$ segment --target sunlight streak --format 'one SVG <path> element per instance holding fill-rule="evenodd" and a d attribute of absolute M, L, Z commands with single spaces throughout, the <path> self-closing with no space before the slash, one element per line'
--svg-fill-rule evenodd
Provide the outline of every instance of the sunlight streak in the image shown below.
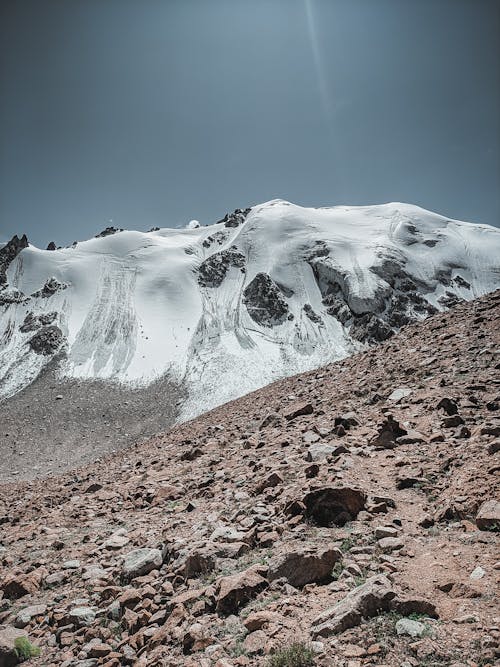
<path fill-rule="evenodd" d="M 318 35 L 314 17 L 313 0 L 304 0 L 305 9 L 307 20 L 309 35 L 318 85 L 319 92 L 326 122 L 329 124 L 332 118 L 333 106 L 326 75 L 323 60 L 320 53 Z"/>

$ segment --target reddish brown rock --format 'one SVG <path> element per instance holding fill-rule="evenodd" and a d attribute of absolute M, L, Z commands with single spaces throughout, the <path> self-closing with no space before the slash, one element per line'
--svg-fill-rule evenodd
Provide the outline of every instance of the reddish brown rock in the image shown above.
<path fill-rule="evenodd" d="M 269 564 L 268 579 L 271 581 L 284 577 L 290 585 L 300 588 L 311 582 L 321 583 L 331 580 L 332 571 L 335 564 L 342 559 L 342 552 L 338 549 L 332 547 L 320 548 L 304 545 L 292 544 L 286 544 L 282 546 L 286 551 L 272 558 Z"/>
<path fill-rule="evenodd" d="M 240 573 L 222 578 L 217 584 L 216 593 L 216 609 L 219 614 L 225 615 L 237 612 L 240 607 L 256 596 L 268 586 L 268 582 L 263 575 L 267 573 L 267 567 L 254 566 Z"/>

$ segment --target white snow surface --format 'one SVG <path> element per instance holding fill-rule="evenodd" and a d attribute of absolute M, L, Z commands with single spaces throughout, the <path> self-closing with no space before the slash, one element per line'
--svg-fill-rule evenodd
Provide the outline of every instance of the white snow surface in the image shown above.
<path fill-rule="evenodd" d="M 188 389 L 181 416 L 186 419 L 284 376 L 307 370 L 346 356 L 364 345 L 350 338 L 348 331 L 336 318 L 328 314 L 310 261 L 318 247 L 322 248 L 322 260 L 340 280 L 345 298 L 354 312 L 370 311 L 391 288 L 372 268 L 391 258 L 417 281 L 425 299 L 439 308 L 438 298 L 446 290 L 436 277 L 442 269 L 470 284 L 470 289 L 454 283 L 450 289 L 461 298 L 471 299 L 500 287 L 500 231 L 493 227 L 451 220 L 412 205 L 400 203 L 360 207 L 304 208 L 278 199 L 253 207 L 241 226 L 227 227 L 222 223 L 198 228 L 166 229 L 145 233 L 129 230 L 79 243 L 75 246 L 48 252 L 29 245 L 7 268 L 8 290 L 18 290 L 28 297 L 23 302 L 0 306 L 0 396 L 10 396 L 30 383 L 51 357 L 34 353 L 26 343 L 33 334 L 19 332 L 26 315 L 57 312 L 56 323 L 66 336 L 66 357 L 58 370 L 62 377 L 109 379 L 125 383 L 146 384 L 166 374 Z M 259 271 L 268 274 L 281 288 L 293 318 L 275 326 L 261 326 L 250 317 L 242 292 Z M 198 282 L 198 267 L 207 257 L 234 246 L 245 258 L 245 271 L 231 266 L 219 287 L 202 287 Z M 68 287 L 47 298 L 30 296 L 53 277 Z M 322 321 L 314 323 L 302 309 L 308 303 Z"/>

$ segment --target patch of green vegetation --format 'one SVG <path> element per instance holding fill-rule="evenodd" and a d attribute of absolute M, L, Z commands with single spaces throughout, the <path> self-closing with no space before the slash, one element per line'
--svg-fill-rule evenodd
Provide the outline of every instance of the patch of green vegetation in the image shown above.
<path fill-rule="evenodd" d="M 171 500 L 165 503 L 164 506 L 165 511 L 169 512 L 173 512 L 180 506 L 180 502 Z"/>
<path fill-rule="evenodd" d="M 331 573 L 331 576 L 334 581 L 338 580 L 343 570 L 343 567 L 342 562 L 337 562 L 334 566 Z"/>
<path fill-rule="evenodd" d="M 14 642 L 15 651 L 19 660 L 23 661 L 28 660 L 33 657 L 37 657 L 40 656 L 40 648 L 32 644 L 27 637 L 18 637 Z"/>
<path fill-rule="evenodd" d="M 244 640 L 242 636 L 238 636 L 233 646 L 229 650 L 231 657 L 237 658 L 238 657 L 247 655 L 247 651 L 244 646 L 243 642 Z"/>
<path fill-rule="evenodd" d="M 269 657 L 267 664 L 268 667 L 314 667 L 316 664 L 314 654 L 314 652 L 303 643 L 294 643 L 288 647 L 279 650 Z"/>
<path fill-rule="evenodd" d="M 495 522 L 488 526 L 483 529 L 487 531 L 490 532 L 500 532 L 500 523 L 496 522 Z"/>
<path fill-rule="evenodd" d="M 353 579 L 356 587 L 358 587 L 365 583 L 367 579 L 367 574 L 365 573 L 360 574 L 362 575 L 353 575 Z"/>
<path fill-rule="evenodd" d="M 356 543 L 353 539 L 351 535 L 342 541 L 339 547 L 342 553 L 346 553 L 351 550 L 350 549 L 356 545 Z"/>
<path fill-rule="evenodd" d="M 405 617 L 411 620 L 422 622 L 428 618 L 429 617 L 424 614 L 416 612 L 413 612 L 409 614 Z"/>
<path fill-rule="evenodd" d="M 256 600 L 250 603 L 242 610 L 240 614 L 242 618 L 246 618 L 251 613 L 262 610 L 275 601 L 281 597 L 280 593 L 276 592 L 267 597 L 261 600 Z"/>

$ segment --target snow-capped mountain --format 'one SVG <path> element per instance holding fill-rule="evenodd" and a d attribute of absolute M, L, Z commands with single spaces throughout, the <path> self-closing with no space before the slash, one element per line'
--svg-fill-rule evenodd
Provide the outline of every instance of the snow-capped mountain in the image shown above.
<path fill-rule="evenodd" d="M 125 383 L 147 384 L 166 374 L 186 389 L 180 417 L 189 417 L 285 376 L 316 367 L 350 354 L 367 343 L 385 339 L 407 322 L 500 287 L 500 231 L 493 227 L 454 221 L 414 206 L 397 203 L 363 207 L 303 208 L 278 199 L 228 215 L 219 224 L 187 229 L 161 229 L 148 232 L 106 230 L 102 236 L 61 249 L 41 250 L 16 237 L 0 248 L 0 396 L 8 397 L 30 384 L 51 360 L 57 360 L 60 377 L 109 379 Z"/>

